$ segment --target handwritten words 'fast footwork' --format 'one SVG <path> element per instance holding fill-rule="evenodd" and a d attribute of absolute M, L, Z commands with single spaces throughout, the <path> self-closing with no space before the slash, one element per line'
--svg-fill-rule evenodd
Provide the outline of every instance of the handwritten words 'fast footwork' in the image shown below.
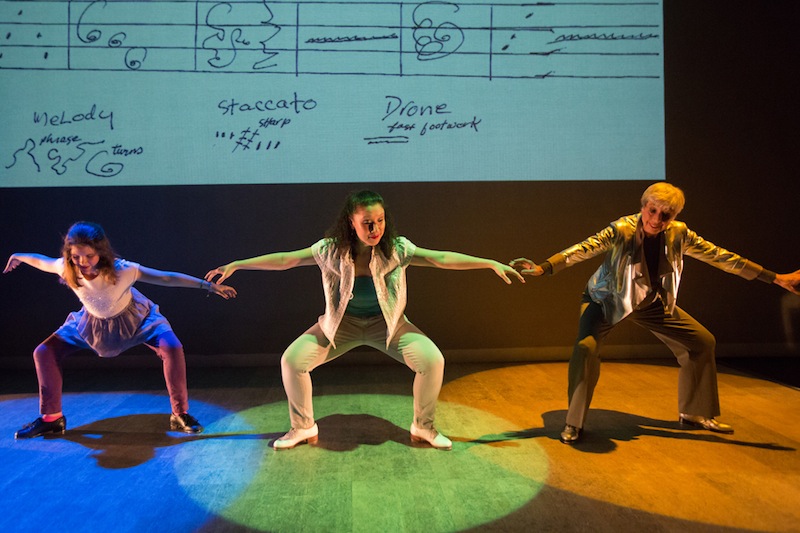
<path fill-rule="evenodd" d="M 392 95 L 385 95 L 386 107 L 385 112 L 381 120 L 385 122 L 389 133 L 417 131 L 421 137 L 431 132 L 441 132 L 466 129 L 478 132 L 478 126 L 483 120 L 474 115 L 470 118 L 459 120 L 444 116 L 453 113 L 446 102 L 421 104 L 413 100 L 405 100 L 400 97 Z"/>

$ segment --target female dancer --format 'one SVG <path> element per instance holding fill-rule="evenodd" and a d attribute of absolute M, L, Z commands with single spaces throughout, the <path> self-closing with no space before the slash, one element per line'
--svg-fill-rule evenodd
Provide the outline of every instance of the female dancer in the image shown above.
<path fill-rule="evenodd" d="M 78 311 L 71 313 L 63 325 L 37 347 L 33 354 L 40 391 L 40 417 L 16 432 L 15 439 L 25 439 L 51 433 L 64 433 L 67 427 L 62 408 L 63 359 L 81 349 L 91 349 L 102 357 L 112 357 L 138 344 L 146 344 L 161 358 L 172 409 L 169 428 L 189 433 L 199 433 L 204 429 L 197 420 L 188 413 L 188 396 L 183 346 L 156 305 L 132 286 L 137 281 L 173 287 L 201 288 L 227 299 L 236 296 L 235 289 L 180 273 L 155 270 L 117 257 L 102 227 L 90 222 L 77 222 L 71 226 L 64 240 L 61 258 L 55 258 L 33 253 L 14 253 L 8 261 L 3 273 L 10 272 L 22 263 L 59 276 L 62 282 L 72 289 L 84 306 Z"/>
<path fill-rule="evenodd" d="M 233 262 L 208 272 L 205 279 L 222 282 L 238 270 L 282 270 L 316 264 L 321 269 L 326 306 L 324 315 L 288 347 L 281 359 L 282 377 L 289 404 L 291 430 L 272 444 L 276 450 L 287 449 L 304 442 L 315 443 L 319 436 L 313 413 L 310 371 L 356 347 L 366 345 L 373 347 L 406 364 L 416 375 L 413 386 L 414 418 L 409 431 L 413 442 L 426 442 L 438 449 L 451 449 L 452 442 L 434 428 L 434 416 L 444 371 L 444 358 L 435 344 L 404 316 L 406 301 L 406 267 L 413 265 L 459 270 L 489 268 L 510 285 L 512 277 L 524 282 L 523 277 L 512 268 L 496 261 L 453 252 L 429 250 L 416 246 L 406 238 L 397 236 L 383 198 L 373 191 L 361 191 L 349 195 L 337 220 L 323 239 L 305 249 L 269 254 Z"/>

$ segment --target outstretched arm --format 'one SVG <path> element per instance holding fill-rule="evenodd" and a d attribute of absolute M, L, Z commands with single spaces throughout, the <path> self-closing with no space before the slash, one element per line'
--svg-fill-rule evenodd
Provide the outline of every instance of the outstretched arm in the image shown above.
<path fill-rule="evenodd" d="M 55 274 L 59 274 L 58 269 L 58 258 L 54 258 L 35 253 L 15 253 L 10 256 L 3 273 L 9 273 L 23 263 L 27 264 L 42 271 Z"/>
<path fill-rule="evenodd" d="M 232 287 L 215 283 L 178 272 L 162 271 L 142 266 L 138 267 L 140 273 L 139 280 L 151 284 L 174 287 L 201 288 L 227 299 L 236 297 L 237 291 Z"/>
<path fill-rule="evenodd" d="M 509 265 L 524 275 L 533 276 L 552 275 L 578 263 L 591 259 L 606 252 L 612 248 L 621 232 L 630 231 L 635 228 L 638 219 L 634 216 L 628 216 L 613 222 L 608 226 L 594 235 L 555 254 L 538 264 L 531 260 L 523 257 L 512 260 Z"/>
<path fill-rule="evenodd" d="M 508 284 L 512 283 L 510 278 L 513 277 L 524 283 L 524 278 L 514 269 L 495 260 L 476 257 L 456 252 L 432 250 L 417 247 L 411 262 L 412 265 L 433 267 L 445 269 L 460 270 L 491 269 Z"/>
<path fill-rule="evenodd" d="M 237 270 L 287 270 L 295 267 L 312 265 L 316 264 L 311 248 L 309 248 L 288 252 L 277 252 L 242 260 L 238 260 L 219 267 L 208 272 L 204 278 L 211 282 L 216 276 L 220 276 L 217 281 L 221 282 L 228 278 Z"/>

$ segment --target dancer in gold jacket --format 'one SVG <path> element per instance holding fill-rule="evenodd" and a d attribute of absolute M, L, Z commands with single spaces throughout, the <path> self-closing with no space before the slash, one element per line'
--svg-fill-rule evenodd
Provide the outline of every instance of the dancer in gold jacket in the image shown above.
<path fill-rule="evenodd" d="M 569 407 L 565 427 L 561 434 L 562 443 L 573 443 L 579 441 L 600 371 L 599 352 L 604 340 L 613 327 L 623 320 L 628 319 L 649 330 L 672 350 L 679 362 L 679 419 L 681 423 L 723 433 L 733 433 L 733 427 L 715 420 L 720 413 L 715 361 L 715 338 L 709 331 L 676 304 L 685 256 L 689 256 L 740 277 L 774 283 L 797 295 L 800 284 L 800 270 L 790 274 L 776 274 L 749 260 L 707 241 L 675 219 L 685 204 L 684 192 L 671 184 L 660 182 L 647 188 L 642 196 L 640 213 L 620 218 L 595 235 L 554 255 L 539 265 L 526 258 L 514 259 L 510 264 L 525 275 L 554 274 L 573 265 L 605 253 L 605 260 L 589 280 L 582 298 L 579 331 L 569 365 Z"/>

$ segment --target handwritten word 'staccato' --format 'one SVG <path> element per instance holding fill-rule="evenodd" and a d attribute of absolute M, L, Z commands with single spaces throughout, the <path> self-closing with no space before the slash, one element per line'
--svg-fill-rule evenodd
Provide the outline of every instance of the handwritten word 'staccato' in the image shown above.
<path fill-rule="evenodd" d="M 318 104 L 315 99 L 300 99 L 295 91 L 292 98 L 282 99 L 271 99 L 257 100 L 253 102 L 245 102 L 239 101 L 234 98 L 219 101 L 217 105 L 218 109 L 222 110 L 222 116 L 229 115 L 233 116 L 237 112 L 243 113 L 250 112 L 271 112 L 283 110 L 293 111 L 296 115 L 306 111 L 310 111 L 316 108 Z"/>

